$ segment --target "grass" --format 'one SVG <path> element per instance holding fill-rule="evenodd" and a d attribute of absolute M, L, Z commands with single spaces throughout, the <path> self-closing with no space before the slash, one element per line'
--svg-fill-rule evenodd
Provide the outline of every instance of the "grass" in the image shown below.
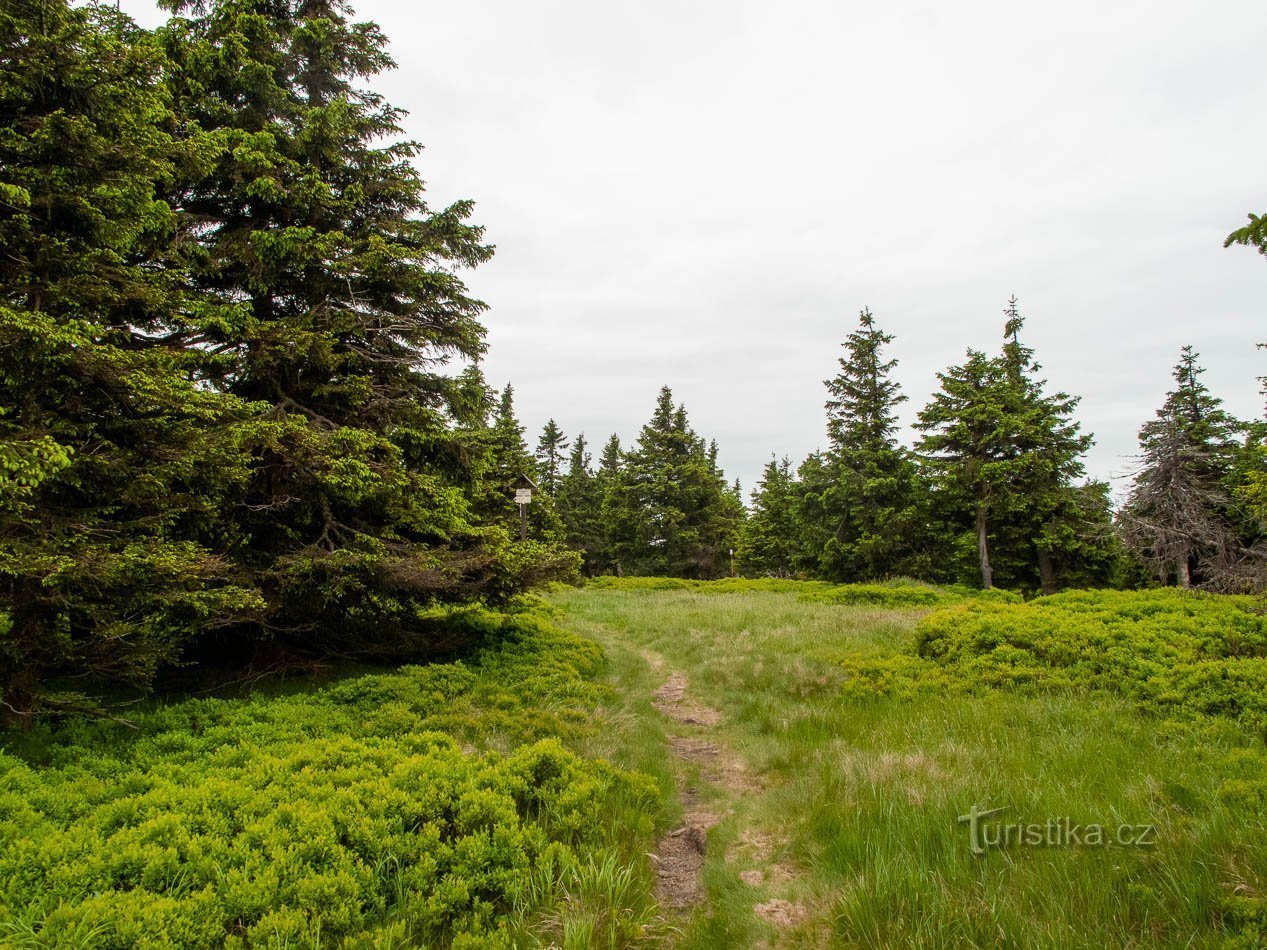
<path fill-rule="evenodd" d="M 1254 701 L 1263 626 L 1229 599 L 1189 609 L 1186 601 L 1078 594 L 1065 599 L 1093 630 L 1086 636 L 1055 599 L 1030 604 L 911 584 L 835 587 L 786 581 L 678 582 L 636 579 L 552 590 L 545 606 L 527 615 L 474 618 L 490 647 L 464 661 L 345 675 L 234 697 L 152 703 L 129 714 L 139 728 L 85 721 L 11 737 L 0 753 L 0 945 L 19 947 L 636 947 L 1261 947 L 1267 944 L 1267 756 Z M 687 914 L 666 913 L 654 900 L 656 838 L 684 820 L 677 788 L 697 787 L 703 808 L 716 814 L 702 875 L 707 901 Z M 976 856 L 961 817 L 973 807 L 1006 809 L 992 822 L 1155 825 L 1154 846 L 995 846 Z M 721 711 L 720 725 L 673 723 L 651 701 L 671 670 L 687 674 L 689 702 Z M 744 779 L 673 758 L 669 736 L 705 737 L 748 765 Z M 1170 678 L 1166 656 L 1190 665 L 1205 677 Z"/>
<path fill-rule="evenodd" d="M 1262 736 L 1229 719 L 1202 716 L 1180 722 L 1149 715 L 1128 699 L 1073 689 L 1029 694 L 1001 690 L 856 692 L 845 688 L 851 665 L 913 655 L 917 625 L 927 611 L 817 603 L 794 588 L 721 592 L 607 586 L 552 594 L 566 625 L 606 647 L 633 710 L 658 682 L 639 655 L 652 650 L 689 677 L 692 697 L 726 715 L 714 733 L 765 779 L 765 789 L 725 795 L 731 814 L 712 832 L 705 873 L 710 902 L 681 925 L 683 947 L 736 947 L 774 939 L 787 945 L 1092 947 L 1119 946 L 1262 946 L 1267 852 L 1263 808 L 1253 792 L 1267 772 Z M 1000 820 L 1032 824 L 1063 817 L 1079 823 L 1156 825 L 1154 847 L 1009 847 L 972 855 L 966 826 L 956 820 L 974 805 L 1006 808 Z M 776 927 L 754 916 L 753 906 L 778 897 L 803 909 L 803 919 Z M 649 732 L 624 764 L 647 766 Z M 750 869 L 767 872 L 765 882 L 752 887 L 739 876 Z"/>

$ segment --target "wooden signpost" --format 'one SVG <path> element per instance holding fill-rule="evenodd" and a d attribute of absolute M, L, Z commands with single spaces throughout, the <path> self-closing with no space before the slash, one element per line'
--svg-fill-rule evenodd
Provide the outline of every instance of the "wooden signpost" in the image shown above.
<path fill-rule="evenodd" d="M 521 527 L 521 540 L 527 540 L 527 506 L 531 503 L 533 490 L 537 488 L 536 484 L 525 475 L 521 475 L 515 482 L 515 503 L 519 508 Z"/>

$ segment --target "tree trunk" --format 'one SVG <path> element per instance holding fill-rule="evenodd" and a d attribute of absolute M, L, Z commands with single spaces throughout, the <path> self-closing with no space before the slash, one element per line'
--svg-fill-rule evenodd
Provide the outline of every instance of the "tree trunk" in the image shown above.
<path fill-rule="evenodd" d="M 1190 589 L 1192 585 L 1189 561 L 1186 553 L 1178 560 L 1176 573 L 1179 586 L 1185 589 Z"/>
<path fill-rule="evenodd" d="M 1039 569 L 1041 587 L 1043 594 L 1053 594 L 1057 592 L 1057 588 L 1054 565 L 1050 556 L 1050 552 L 1043 547 L 1037 547 L 1037 561 Z"/>
<path fill-rule="evenodd" d="M 987 532 L 987 509 L 985 505 L 978 505 L 976 519 L 977 535 L 982 581 L 982 587 L 987 590 L 992 588 L 992 571 L 989 559 Z"/>

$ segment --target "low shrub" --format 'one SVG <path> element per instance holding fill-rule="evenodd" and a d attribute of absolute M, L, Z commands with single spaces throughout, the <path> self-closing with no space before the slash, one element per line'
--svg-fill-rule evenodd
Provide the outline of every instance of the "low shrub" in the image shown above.
<path fill-rule="evenodd" d="M 796 593 L 803 601 L 848 606 L 872 606 L 897 609 L 941 607 L 976 600 L 1010 603 L 1018 603 L 1023 600 L 1018 594 L 997 589 L 983 591 L 963 586 L 936 586 L 905 578 L 882 582 L 839 585 L 821 581 L 809 581 L 775 578 L 725 578 L 714 580 L 701 580 L 667 577 L 620 577 L 602 576 L 589 581 L 588 586 L 594 589 L 628 591 L 690 591 L 703 594 L 727 594 L 757 592 Z"/>
<path fill-rule="evenodd" d="M 916 629 L 916 654 L 971 684 L 1015 689 L 1099 689 L 1124 695 L 1143 707 L 1169 713 L 1224 716 L 1239 719 L 1256 728 L 1267 726 L 1267 617 L 1253 598 L 1215 595 L 1169 589 L 1136 592 L 1082 591 L 1043 597 L 1026 604 L 974 600 L 928 615 Z"/>
<path fill-rule="evenodd" d="M 46 735 L 39 757 L 0 753 L 0 943 L 6 946 L 167 947 L 330 946 L 349 940 L 367 946 L 468 942 L 510 946 L 535 922 L 547 927 L 560 908 L 602 901 L 584 890 L 595 856 L 635 876 L 647 874 L 642 860 L 659 792 L 652 780 L 579 755 L 564 744 L 595 730 L 593 708 L 606 692 L 588 679 L 602 661 L 597 646 L 556 629 L 539 617 L 486 615 L 469 621 L 497 626 L 500 642 L 468 663 L 405 667 L 397 672 L 355 676 L 299 693 L 238 699 L 197 699 L 154 708 L 135 717 L 134 733 L 115 723 L 78 721 Z M 609 910 L 633 940 L 650 913 L 645 906 Z"/>
<path fill-rule="evenodd" d="M 960 586 L 948 586 L 942 587 L 906 581 L 884 583 L 836 585 L 803 592 L 802 600 L 846 606 L 874 606 L 888 608 L 936 608 L 973 601 L 1005 603 L 1019 603 L 1023 601 L 1019 594 L 998 589 L 984 591 Z"/>

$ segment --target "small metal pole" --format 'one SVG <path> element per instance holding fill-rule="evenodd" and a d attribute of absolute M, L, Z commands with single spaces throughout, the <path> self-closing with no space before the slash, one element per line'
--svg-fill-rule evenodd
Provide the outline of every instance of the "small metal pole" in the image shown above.
<path fill-rule="evenodd" d="M 527 508 L 527 504 L 520 504 L 519 506 L 521 525 L 521 541 L 527 541 L 527 515 L 526 517 Z"/>

